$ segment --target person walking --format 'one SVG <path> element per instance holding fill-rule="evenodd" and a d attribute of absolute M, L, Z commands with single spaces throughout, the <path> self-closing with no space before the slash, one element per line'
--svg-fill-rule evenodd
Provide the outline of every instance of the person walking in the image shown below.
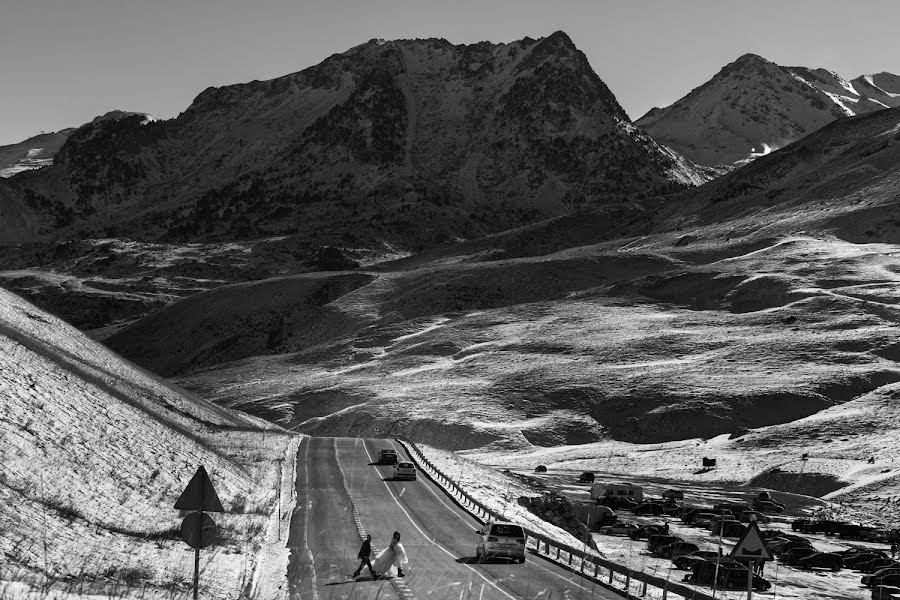
<path fill-rule="evenodd" d="M 395 531 L 392 538 L 390 545 L 379 553 L 376 558 L 374 565 L 375 570 L 385 576 L 387 576 L 396 568 L 397 577 L 405 577 L 402 566 L 409 562 L 404 548 L 400 541 L 400 533 Z"/>
<path fill-rule="evenodd" d="M 373 580 L 378 578 L 378 575 L 374 569 L 371 560 L 372 555 L 373 555 L 371 546 L 372 536 L 370 533 L 362 544 L 357 556 L 360 560 L 360 564 L 353 574 L 353 579 L 359 576 L 363 567 L 367 566 L 372 576 Z"/>

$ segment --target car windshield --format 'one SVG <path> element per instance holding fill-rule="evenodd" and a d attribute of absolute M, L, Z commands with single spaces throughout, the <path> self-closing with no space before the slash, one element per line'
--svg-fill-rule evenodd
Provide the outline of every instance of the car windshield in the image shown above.
<path fill-rule="evenodd" d="M 414 468 L 412 464 L 411 463 L 401 462 L 402 463 L 398 463 L 397 467 L 400 468 Z"/>
<path fill-rule="evenodd" d="M 396 454 L 396 451 L 394 450 L 381 450 L 381 454 Z"/>
<path fill-rule="evenodd" d="M 491 535 L 507 537 L 525 537 L 522 529 L 519 525 L 505 524 L 494 524 L 491 529 Z"/>

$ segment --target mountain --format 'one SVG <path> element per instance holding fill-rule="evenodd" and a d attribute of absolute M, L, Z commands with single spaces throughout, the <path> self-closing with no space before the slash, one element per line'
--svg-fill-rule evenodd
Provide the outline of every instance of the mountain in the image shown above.
<path fill-rule="evenodd" d="M 610 91 L 564 32 L 503 44 L 454 45 L 444 40 L 373 40 L 298 73 L 270 80 L 206 89 L 176 120 L 149 122 L 138 115 L 91 123 L 73 132 L 58 153 L 53 167 L 9 180 L 6 192 L 0 191 L 4 212 L 23 213 L 14 225 L 0 229 L 0 239 L 23 240 L 23 227 L 32 237 L 61 239 L 93 233 L 148 241 L 237 239 L 301 233 L 323 244 L 371 245 L 386 241 L 413 248 L 438 240 L 475 236 L 572 210 L 576 206 L 625 200 L 701 183 L 709 177 L 634 127 Z"/>
<path fill-rule="evenodd" d="M 0 146 L 0 177 L 10 177 L 15 174 L 24 171 L 51 165 L 54 157 L 69 135 L 73 132 L 76 128 L 67 128 L 54 133 L 44 133 L 34 136 L 16 144 Z"/>
<path fill-rule="evenodd" d="M 184 591 L 192 575 L 178 531 L 182 515 L 172 507 L 199 465 L 205 466 L 228 513 L 216 516 L 221 535 L 214 559 L 205 566 L 204 586 L 209 597 L 231 597 L 242 581 L 259 576 L 248 565 L 247 544 L 268 548 L 267 531 L 277 521 L 276 494 L 279 472 L 274 462 L 290 456 L 291 437 L 264 421 L 217 406 L 178 389 L 127 362 L 67 324 L 6 291 L 0 289 L 0 389 L 4 390 L 0 411 L 0 549 L 4 558 L 0 570 L 5 594 L 15 593 L 17 583 L 39 587 L 53 597 L 105 596 L 109 586 L 118 584 L 121 590 L 146 587 L 144 597 L 170 597 L 175 590 Z"/>
<path fill-rule="evenodd" d="M 848 82 L 832 71 L 802 67 L 783 67 L 754 54 L 747 54 L 726 66 L 710 80 L 666 108 L 655 108 L 634 122 L 655 139 L 702 165 L 738 165 L 792 142 L 836 119 L 875 111 L 897 105 L 900 96 L 891 96 L 897 88 L 897 76 L 885 73 L 875 76 L 887 89 L 882 89 L 867 76 Z"/>

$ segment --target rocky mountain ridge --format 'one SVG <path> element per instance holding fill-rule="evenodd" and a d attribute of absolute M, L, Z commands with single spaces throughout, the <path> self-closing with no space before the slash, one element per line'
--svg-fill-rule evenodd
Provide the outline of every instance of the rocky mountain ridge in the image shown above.
<path fill-rule="evenodd" d="M 22 228 L 37 238 L 67 238 L 96 232 L 147 241 L 239 239 L 301 233 L 325 243 L 375 244 L 385 240 L 415 248 L 437 240 L 476 236 L 571 210 L 574 206 L 622 201 L 702 183 L 708 176 L 634 127 L 608 89 L 564 32 L 540 39 L 456 46 L 444 40 L 370 41 L 300 72 L 270 80 L 206 89 L 179 118 L 151 123 L 132 115 L 90 124 L 75 131 L 59 151 L 53 167 L 14 178 L 0 194 L 6 212 L 19 214 L 13 227 L 0 228 L 0 238 L 23 240 Z"/>
<path fill-rule="evenodd" d="M 700 164 L 711 166 L 738 166 L 786 145 L 839 118 L 863 114 L 900 105 L 900 83 L 897 76 L 889 73 L 860 77 L 849 82 L 831 70 L 800 67 L 783 67 L 754 54 L 746 54 L 726 66 L 707 82 L 666 108 L 655 108 L 634 122 L 655 139 Z"/>

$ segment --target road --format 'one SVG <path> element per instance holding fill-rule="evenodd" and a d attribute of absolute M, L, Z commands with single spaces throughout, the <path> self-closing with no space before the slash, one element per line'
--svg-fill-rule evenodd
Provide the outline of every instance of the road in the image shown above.
<path fill-rule="evenodd" d="M 288 574 L 288 587 L 291 600 L 322 600 L 341 599 L 380 600 L 400 597 L 404 600 L 537 600 L 595 598 L 619 600 L 623 597 L 536 556 L 528 555 L 525 565 L 503 560 L 475 563 L 474 552 L 479 522 L 453 503 L 441 489 L 423 475 L 415 482 L 392 480 L 392 467 L 373 465 L 381 448 L 394 447 L 402 459 L 409 458 L 401 446 L 389 440 L 349 438 L 305 438 L 300 447 L 297 472 L 297 507 L 293 513 L 288 543 L 291 553 Z M 400 532 L 410 561 L 404 578 L 372 581 L 366 570 L 358 581 L 350 577 L 358 563 L 356 557 L 360 544 L 351 498 L 355 501 L 360 525 L 372 536 L 374 549 L 385 548 L 395 530 Z"/>

